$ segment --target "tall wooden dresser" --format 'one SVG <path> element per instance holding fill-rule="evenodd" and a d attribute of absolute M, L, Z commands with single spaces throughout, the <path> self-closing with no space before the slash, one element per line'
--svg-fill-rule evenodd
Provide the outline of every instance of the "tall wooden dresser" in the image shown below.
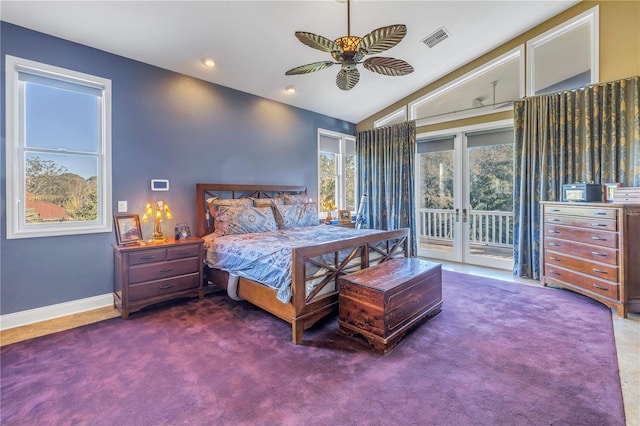
<path fill-rule="evenodd" d="M 596 203 L 576 203 L 542 202 L 542 257 L 543 285 L 561 286 L 594 299 L 617 311 L 619 316 L 626 318 L 629 311 L 640 312 L 640 204 Z"/>

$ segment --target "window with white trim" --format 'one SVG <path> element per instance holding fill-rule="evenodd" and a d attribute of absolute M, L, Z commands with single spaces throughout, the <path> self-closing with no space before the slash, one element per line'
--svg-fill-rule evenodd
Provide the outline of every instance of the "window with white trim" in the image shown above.
<path fill-rule="evenodd" d="M 355 136 L 320 130 L 318 136 L 318 167 L 319 173 L 318 186 L 319 190 L 318 205 L 320 212 L 326 212 L 332 201 L 335 206 L 331 209 L 334 213 L 336 209 L 349 210 L 355 213 L 356 205 L 355 197 L 356 191 Z"/>
<path fill-rule="evenodd" d="M 6 55 L 6 163 L 7 235 L 8 239 L 112 232 L 111 213 L 111 84 L 110 80 L 20 58 Z"/>

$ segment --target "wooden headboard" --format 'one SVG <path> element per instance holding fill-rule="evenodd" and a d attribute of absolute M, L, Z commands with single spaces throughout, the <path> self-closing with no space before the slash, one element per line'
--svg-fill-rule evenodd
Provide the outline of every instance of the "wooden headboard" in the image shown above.
<path fill-rule="evenodd" d="M 230 199 L 250 197 L 257 198 L 273 198 L 283 193 L 294 194 L 307 193 L 307 186 L 277 185 L 258 185 L 236 184 L 216 184 L 198 183 L 196 186 L 196 235 L 201 237 L 214 231 L 213 219 L 209 217 L 206 199 L 213 197 L 217 197 L 223 199 Z"/>

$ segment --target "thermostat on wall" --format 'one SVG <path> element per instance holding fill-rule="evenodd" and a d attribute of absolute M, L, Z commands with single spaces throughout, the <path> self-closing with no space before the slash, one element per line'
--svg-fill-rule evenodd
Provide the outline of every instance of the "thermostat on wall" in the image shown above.
<path fill-rule="evenodd" d="M 169 180 L 165 179 L 152 179 L 151 182 L 151 190 L 154 191 L 168 191 L 169 189 Z"/>

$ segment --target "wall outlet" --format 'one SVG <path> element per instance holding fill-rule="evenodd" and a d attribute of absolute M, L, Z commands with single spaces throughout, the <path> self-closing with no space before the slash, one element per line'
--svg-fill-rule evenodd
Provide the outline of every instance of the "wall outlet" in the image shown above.
<path fill-rule="evenodd" d="M 124 213 L 128 211 L 127 201 L 118 201 L 118 212 L 120 213 Z"/>

